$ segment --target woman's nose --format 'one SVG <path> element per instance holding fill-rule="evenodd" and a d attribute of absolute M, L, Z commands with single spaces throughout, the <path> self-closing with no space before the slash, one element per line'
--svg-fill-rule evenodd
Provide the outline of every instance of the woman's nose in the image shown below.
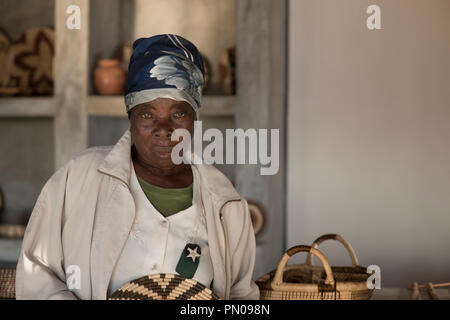
<path fill-rule="evenodd" d="M 163 138 L 170 138 L 173 132 L 173 130 L 168 122 L 169 121 L 159 121 L 156 123 L 156 127 L 154 131 L 153 130 L 153 135 L 154 137 Z"/>

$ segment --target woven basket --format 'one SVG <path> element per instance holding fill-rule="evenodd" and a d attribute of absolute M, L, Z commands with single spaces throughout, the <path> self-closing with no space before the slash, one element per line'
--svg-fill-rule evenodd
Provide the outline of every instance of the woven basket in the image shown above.
<path fill-rule="evenodd" d="M 15 268 L 8 268 L 6 269 L 0 269 L 0 299 L 15 299 L 15 275 L 16 271 Z"/>
<path fill-rule="evenodd" d="M 366 282 L 369 276 L 366 272 L 366 268 L 358 265 L 358 261 L 351 245 L 340 236 L 336 234 L 328 234 L 318 238 L 311 246 L 301 245 L 290 248 L 283 256 L 276 270 L 273 271 L 259 278 L 256 282 L 260 289 L 261 300 L 365 300 L 370 298 L 373 290 L 368 289 Z M 342 243 L 347 249 L 352 260 L 352 267 L 331 267 L 326 257 L 317 248 L 319 244 L 328 239 L 333 239 Z M 308 252 L 308 256 L 305 263 L 285 266 L 290 257 L 299 252 Z M 312 256 L 317 256 L 322 263 L 322 266 L 314 266 Z"/>
<path fill-rule="evenodd" d="M 148 275 L 135 280 L 131 281 L 120 288 L 111 295 L 107 300 L 218 300 L 219 298 L 209 289 L 200 283 L 192 279 L 187 279 L 175 274 L 166 274 L 162 273 L 160 274 Z"/>

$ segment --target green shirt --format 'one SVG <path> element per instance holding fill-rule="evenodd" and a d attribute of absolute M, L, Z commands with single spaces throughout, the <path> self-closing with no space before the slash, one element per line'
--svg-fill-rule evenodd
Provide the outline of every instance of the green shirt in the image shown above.
<path fill-rule="evenodd" d="M 153 206 L 165 217 L 167 217 L 188 208 L 192 205 L 193 193 L 193 183 L 187 187 L 183 188 L 162 188 L 148 183 L 140 177 L 138 175 L 137 177 L 140 185 L 146 196 Z"/>

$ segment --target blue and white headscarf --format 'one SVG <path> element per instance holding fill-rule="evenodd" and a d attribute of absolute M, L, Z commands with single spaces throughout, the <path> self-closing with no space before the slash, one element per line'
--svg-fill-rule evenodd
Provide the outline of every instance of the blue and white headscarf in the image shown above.
<path fill-rule="evenodd" d="M 204 85 L 204 67 L 201 55 L 195 45 L 180 36 L 169 34 L 165 34 L 136 40 L 133 45 L 134 50 L 130 60 L 125 97 L 125 102 L 128 113 L 137 105 L 154 100 L 158 98 L 168 98 L 180 101 L 185 101 L 191 105 L 195 111 L 198 119 L 198 110 L 200 107 L 202 92 Z"/>

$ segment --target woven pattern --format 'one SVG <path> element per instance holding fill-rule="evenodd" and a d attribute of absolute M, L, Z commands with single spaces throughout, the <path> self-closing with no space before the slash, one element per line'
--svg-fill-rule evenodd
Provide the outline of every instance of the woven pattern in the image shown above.
<path fill-rule="evenodd" d="M 187 279 L 174 274 L 165 274 L 157 274 L 145 276 L 135 280 L 131 281 L 120 288 L 115 292 L 111 296 L 108 300 L 218 300 L 219 298 L 212 291 L 196 281 L 192 279 Z"/>
<path fill-rule="evenodd" d="M 367 300 L 371 298 L 372 292 L 371 290 L 351 291 L 345 291 L 341 292 L 337 291 L 336 294 L 333 292 L 301 292 L 279 291 L 279 292 L 268 290 L 260 290 L 260 299 L 263 300 Z"/>
<path fill-rule="evenodd" d="M 13 268 L 10 268 L 6 269 L 0 269 L 0 299 L 15 299 L 15 269 Z"/>

